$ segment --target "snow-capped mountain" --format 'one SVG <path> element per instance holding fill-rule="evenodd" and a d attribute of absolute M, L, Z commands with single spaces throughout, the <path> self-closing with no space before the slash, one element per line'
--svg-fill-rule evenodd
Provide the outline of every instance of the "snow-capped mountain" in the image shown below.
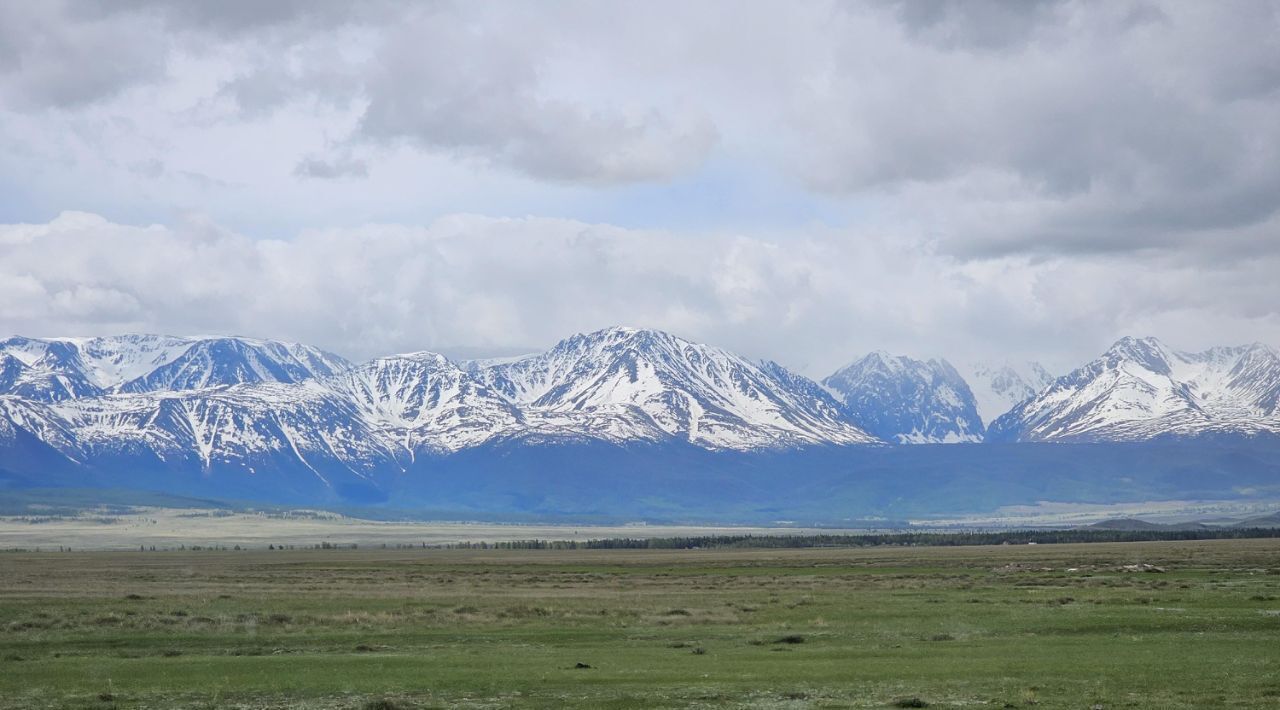
<path fill-rule="evenodd" d="M 422 457 L 441 456 L 491 443 L 551 441 L 684 442 L 704 449 L 748 450 L 822 444 L 879 443 L 840 416 L 838 404 L 816 384 L 771 363 L 755 364 L 730 353 L 655 331 L 616 328 L 567 339 L 546 353 L 504 362 L 474 363 L 465 368 L 440 355 L 423 352 L 376 359 L 355 367 L 310 347 L 237 339 L 182 339 L 144 336 L 110 339 L 9 340 L 0 369 L 8 388 L 0 397 L 0 449 L 19 440 L 40 442 L 71 461 L 181 471 L 238 470 L 251 475 L 283 470 L 320 479 L 326 485 L 356 485 L 373 477 L 400 474 Z"/>
<path fill-rule="evenodd" d="M 232 337 L 190 338 L 150 335 L 126 335 L 105 337 L 36 339 L 16 336 L 0 342 L 0 394 L 10 394 L 34 401 L 55 402 L 121 392 L 175 391 L 244 383 L 267 382 L 297 382 L 314 376 L 329 375 L 348 368 L 350 364 L 338 356 L 304 345 Z"/>
<path fill-rule="evenodd" d="M 302 467 L 317 470 L 314 462 L 321 462 L 323 468 L 374 469 L 389 452 L 381 438 L 362 421 L 352 403 L 313 380 L 297 384 L 267 383 L 175 392 L 123 393 L 43 405 L 45 416 L 59 423 L 71 436 L 73 449 L 54 446 L 74 458 L 143 456 L 180 466 L 194 462 L 206 470 L 215 464 L 240 466 L 250 472 L 278 457 Z"/>
<path fill-rule="evenodd" d="M 684 340 L 664 332 L 620 327 L 567 338 L 545 353 L 477 368 L 474 374 L 494 391 L 528 413 L 531 432 L 573 431 L 608 440 L 677 438 L 707 448 L 745 449 L 829 443 L 844 444 L 872 443 L 876 440 L 841 417 L 838 404 L 814 383 L 772 363 L 755 363 L 721 349 Z"/>
<path fill-rule="evenodd" d="M 405 453 L 411 460 L 420 453 L 452 452 L 513 433 L 523 426 L 524 414 L 471 374 L 440 354 L 422 352 L 377 359 L 317 383 L 352 403 L 360 420 L 391 448 Z"/>
<path fill-rule="evenodd" d="M 841 369 L 823 380 L 823 384 L 842 400 L 844 413 L 862 429 L 887 441 L 904 444 L 977 442 L 982 440 L 983 426 L 976 407 L 974 396 L 964 378 L 945 360 L 934 359 L 923 361 L 881 352 L 874 352 Z"/>
<path fill-rule="evenodd" d="M 1017 362 L 1006 361 L 1002 362 L 970 362 L 964 369 L 963 373 L 975 400 L 977 412 L 985 426 L 1020 403 L 1032 397 L 1053 383 L 1055 378 L 1040 363 L 1032 361 Z"/>
<path fill-rule="evenodd" d="M 613 470 L 621 451 L 645 451 L 673 465 L 672 480 L 710 461 L 695 456 L 740 456 L 734 466 L 781 465 L 777 454 L 809 451 L 826 475 L 849 481 L 848 456 L 877 460 L 865 444 L 982 441 L 976 398 L 962 377 L 945 360 L 919 361 L 875 352 L 817 384 L 770 362 L 754 362 L 724 350 L 651 330 L 611 328 L 565 339 L 546 352 L 516 358 L 458 363 L 428 351 L 381 358 L 356 366 L 307 346 L 244 339 L 135 336 L 108 338 L 9 339 L 0 343 L 0 484 L 19 479 L 34 486 L 54 475 L 71 482 L 162 490 L 209 490 L 210 481 L 228 481 L 238 495 L 288 499 L 291 494 L 371 501 L 400 485 L 426 492 L 456 483 L 433 475 L 448 470 L 487 471 L 494 465 L 520 478 L 524 490 L 554 467 L 570 466 L 584 475 Z M 1124 339 L 1100 358 L 1024 401 L 988 428 L 986 441 L 1128 441 L 1219 432 L 1280 434 L 1280 355 L 1263 345 L 1212 349 L 1203 353 L 1176 353 L 1153 340 Z M 1028 377 L 993 377 L 1002 393 L 1020 392 Z M 993 466 L 1018 466 L 1020 452 L 993 454 Z M 636 458 L 628 475 L 644 477 L 654 463 Z M 732 474 L 715 472 L 717 486 L 732 485 Z M 523 468 L 526 455 L 542 462 L 536 470 Z M 568 463 L 557 455 L 589 457 Z M 502 495 L 505 483 L 485 495 Z"/>
<path fill-rule="evenodd" d="M 45 403 L 0 395 L 0 416 L 11 425 L 0 429 L 0 449 L 25 434 L 42 442 L 70 460 L 100 467 L 165 471 L 172 475 L 217 471 L 311 477 L 332 488 L 361 484 L 404 471 L 419 454 L 455 451 L 509 430 L 518 419 L 503 399 L 483 394 L 474 380 L 438 355 L 424 354 L 381 359 L 333 375 L 294 382 L 255 382 L 193 390 L 124 392 Z"/>
<path fill-rule="evenodd" d="M 194 341 L 185 351 L 144 375 L 122 383 L 119 388 L 126 392 L 144 392 L 160 390 L 189 390 L 222 385 L 269 382 L 294 383 L 313 377 L 331 375 L 349 368 L 351 364 L 337 356 L 312 347 L 299 344 L 250 340 L 242 338 L 217 338 Z"/>
<path fill-rule="evenodd" d="M 1280 433 L 1280 357 L 1275 350 L 1262 344 L 1214 348 L 1198 353 L 1176 352 L 1154 338 L 1122 338 L 1101 357 L 1058 380 L 1035 397 L 1024 402 L 993 422 L 988 432 L 988 439 L 1027 441 L 1120 441 L 1213 434 L 1245 434 Z"/>
<path fill-rule="evenodd" d="M 498 360 L 457 362 L 428 351 L 380 358 L 356 366 L 307 346 L 232 338 L 13 338 L 0 342 L 0 487 L 103 487 L 294 504 L 382 502 L 426 509 L 587 516 L 618 515 L 696 520 L 717 509 L 735 521 L 792 519 L 798 510 L 841 521 L 858 511 L 897 515 L 920 499 L 939 509 L 1069 500 L 1082 487 L 1103 498 L 1153 500 L 1275 495 L 1280 447 L 1280 355 L 1261 344 L 1180 354 L 1151 339 L 1123 339 L 1098 360 L 1050 384 L 982 432 L 977 399 L 958 372 L 943 360 L 923 362 L 876 352 L 818 384 L 770 362 L 758 362 L 657 331 L 612 328 L 568 338 L 544 353 Z M 1008 441 L 1095 442 L 1084 446 L 885 446 L 899 442 Z M 1016 398 L 1035 378 L 1010 367 L 1018 379 L 991 367 L 992 393 Z M 1272 434 L 1205 446 L 1197 434 Z"/>

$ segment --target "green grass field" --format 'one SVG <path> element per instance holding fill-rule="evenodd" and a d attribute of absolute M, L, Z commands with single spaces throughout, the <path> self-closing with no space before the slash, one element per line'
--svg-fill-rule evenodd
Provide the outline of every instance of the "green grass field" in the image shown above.
<path fill-rule="evenodd" d="M 1221 541 L 982 547 L 773 550 L 589 551 L 310 550 L 285 552 L 0 553 L 0 708 L 136 708 L 709 707 L 1280 708 L 1280 540 Z M 1134 562 L 1160 565 L 1165 573 L 1119 571 Z"/>

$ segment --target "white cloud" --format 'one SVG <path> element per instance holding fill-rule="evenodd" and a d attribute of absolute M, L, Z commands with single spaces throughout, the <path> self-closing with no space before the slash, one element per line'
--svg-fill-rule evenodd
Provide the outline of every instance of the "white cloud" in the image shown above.
<path fill-rule="evenodd" d="M 1271 278 L 1276 259 L 1208 270 L 1176 259 L 1129 261 L 1091 257 L 1034 260 L 1021 257 L 961 262 L 917 241 L 819 228 L 774 239 L 727 234 L 635 230 L 549 218 L 497 219 L 457 214 L 425 227 L 387 225 L 308 231 L 285 241 L 252 241 L 195 216 L 174 227 L 116 225 L 93 215 L 66 214 L 48 224 L 0 226 L 0 332 L 54 335 L 136 331 L 229 333 L 302 340 L 358 358 L 421 349 L 479 348 L 497 352 L 547 346 L 563 336 L 618 323 L 654 327 L 782 362 L 817 376 L 872 348 L 963 360 L 974 356 L 1033 355 L 1064 366 L 1093 355 L 1125 332 L 1153 333 L 1187 349 L 1217 342 L 1280 341 L 1280 289 Z"/>

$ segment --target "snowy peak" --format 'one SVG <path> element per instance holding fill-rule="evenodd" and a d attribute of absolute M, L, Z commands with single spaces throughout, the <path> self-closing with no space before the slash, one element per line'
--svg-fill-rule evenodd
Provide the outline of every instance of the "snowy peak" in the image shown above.
<path fill-rule="evenodd" d="M 1227 373 L 1226 389 L 1254 407 L 1262 414 L 1270 416 L 1280 415 L 1280 354 L 1270 347 L 1260 344 L 1254 344 L 1247 347 Z"/>
<path fill-rule="evenodd" d="M 20 337 L 14 337 L 0 343 L 0 352 L 6 356 L 3 369 L 7 374 L 0 378 L 0 384 L 7 384 L 0 394 L 11 394 L 38 402 L 54 402 L 101 394 L 103 390 L 92 381 L 89 368 L 74 343 L 63 341 L 42 342 Z"/>
<path fill-rule="evenodd" d="M 15 386 L 22 378 L 27 368 L 26 364 L 14 356 L 0 351 L 0 393 L 6 393 L 12 391 Z"/>
<path fill-rule="evenodd" d="M 1192 436 L 1214 433 L 1254 434 L 1280 431 L 1276 402 L 1280 395 L 1280 359 L 1272 349 L 1262 345 L 1212 348 L 1195 354 L 1172 350 L 1154 338 L 1123 338 L 1098 358 L 1064 377 L 1032 399 L 1022 403 L 992 423 L 987 435 L 993 439 L 1040 441 L 1142 440 L 1159 436 Z"/>
<path fill-rule="evenodd" d="M 117 336 L 90 338 L 58 338 L 36 339 L 17 336 L 0 343 L 0 351 L 22 360 L 35 371 L 83 380 L 97 390 L 106 391 L 126 381 L 143 375 L 164 364 L 191 346 L 189 339 L 150 335 L 122 335 Z"/>
<path fill-rule="evenodd" d="M 237 384 L 271 382 L 292 383 L 313 377 L 330 375 L 348 367 L 342 359 L 311 347 L 273 342 L 250 341 L 236 338 L 219 338 L 195 341 L 180 355 L 144 375 L 120 385 L 120 391 L 143 392 L 161 390 L 190 390 Z"/>
<path fill-rule="evenodd" d="M 956 443 L 982 441 L 983 428 L 973 395 L 963 377 L 945 360 L 923 361 L 876 351 L 850 364 L 823 380 L 824 385 L 840 397 L 845 415 L 861 428 L 885 440 L 897 443 Z"/>
<path fill-rule="evenodd" d="M 1006 361 L 1002 362 L 983 362 L 969 363 L 966 368 L 966 381 L 974 396 L 978 414 L 984 423 L 988 424 L 1020 403 L 1032 397 L 1053 383 L 1055 378 L 1038 362 L 1031 361 L 1021 362 Z"/>
<path fill-rule="evenodd" d="M 341 393 L 353 403 L 369 426 L 383 433 L 393 444 L 414 455 L 420 451 L 455 451 L 508 433 L 521 422 L 519 412 L 472 375 L 439 354 L 423 352 L 377 359 L 321 382 Z"/>
<path fill-rule="evenodd" d="M 1154 337 L 1137 338 L 1126 336 L 1111 346 L 1102 357 L 1109 367 L 1118 367 L 1125 364 L 1135 365 L 1153 373 L 1168 376 L 1172 375 L 1171 364 L 1178 357 Z"/>
<path fill-rule="evenodd" d="M 771 364 L 757 364 L 720 348 L 694 343 L 661 331 L 618 327 L 567 338 L 545 353 L 480 369 L 476 375 L 507 400 L 527 408 L 530 413 L 554 419 L 576 413 L 589 428 L 604 436 L 677 437 L 708 448 L 751 448 L 819 443 L 868 443 L 875 440 L 840 417 L 837 404 L 813 382 Z"/>
<path fill-rule="evenodd" d="M 343 359 L 308 346 L 238 338 L 183 338 L 154 335 L 125 335 L 89 338 L 33 338 L 15 337 L 0 342 L 0 391 L 47 403 L 97 396 L 115 391 L 134 392 L 193 389 L 253 382 L 295 382 L 305 378 L 331 374 L 349 366 Z"/>

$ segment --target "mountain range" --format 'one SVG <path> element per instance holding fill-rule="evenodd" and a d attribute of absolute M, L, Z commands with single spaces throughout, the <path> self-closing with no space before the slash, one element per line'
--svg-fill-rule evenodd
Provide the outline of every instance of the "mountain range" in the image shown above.
<path fill-rule="evenodd" d="M 1154 338 L 1125 337 L 1113 345 L 1101 357 L 1059 379 L 1033 397 L 1026 399 L 992 422 L 987 438 L 999 441 L 1124 441 L 1217 434 L 1252 436 L 1280 434 L 1280 354 L 1263 344 L 1211 348 L 1199 353 L 1176 352 Z"/>
<path fill-rule="evenodd" d="M 1150 441 L 1194 442 L 1209 437 L 1272 437 L 1280 432 L 1280 357 L 1266 345 L 1215 348 L 1201 353 L 1179 353 L 1152 339 L 1123 338 L 1101 357 L 1056 380 L 1037 364 L 965 364 L 967 377 L 949 363 L 872 352 L 817 383 L 783 368 L 653 330 L 617 327 L 567 338 L 545 352 L 502 361 L 456 361 L 428 351 L 390 356 L 359 364 L 306 345 L 243 338 L 136 335 L 90 338 L 11 338 L 0 342 L 0 486 L 101 486 L 208 493 L 275 500 L 388 500 L 393 491 L 414 491 L 410 499 L 457 505 L 458 470 L 473 483 L 495 474 L 484 495 L 500 497 L 507 509 L 522 509 L 534 489 L 539 476 L 563 475 L 584 491 L 627 472 L 652 479 L 654 466 L 672 467 L 676 487 L 691 485 L 682 475 L 736 489 L 729 496 L 763 497 L 789 478 L 842 476 L 859 466 L 935 468 L 992 456 L 1011 463 L 1027 455 L 1060 457 L 1041 448 L 996 450 L 1007 443 L 1117 444 Z M 954 447 L 900 446 L 937 443 L 984 444 L 970 453 Z M 743 490 L 746 468 L 768 477 Z M 649 491 L 646 503 L 662 510 L 662 495 Z M 469 488 L 475 508 L 492 505 Z"/>

